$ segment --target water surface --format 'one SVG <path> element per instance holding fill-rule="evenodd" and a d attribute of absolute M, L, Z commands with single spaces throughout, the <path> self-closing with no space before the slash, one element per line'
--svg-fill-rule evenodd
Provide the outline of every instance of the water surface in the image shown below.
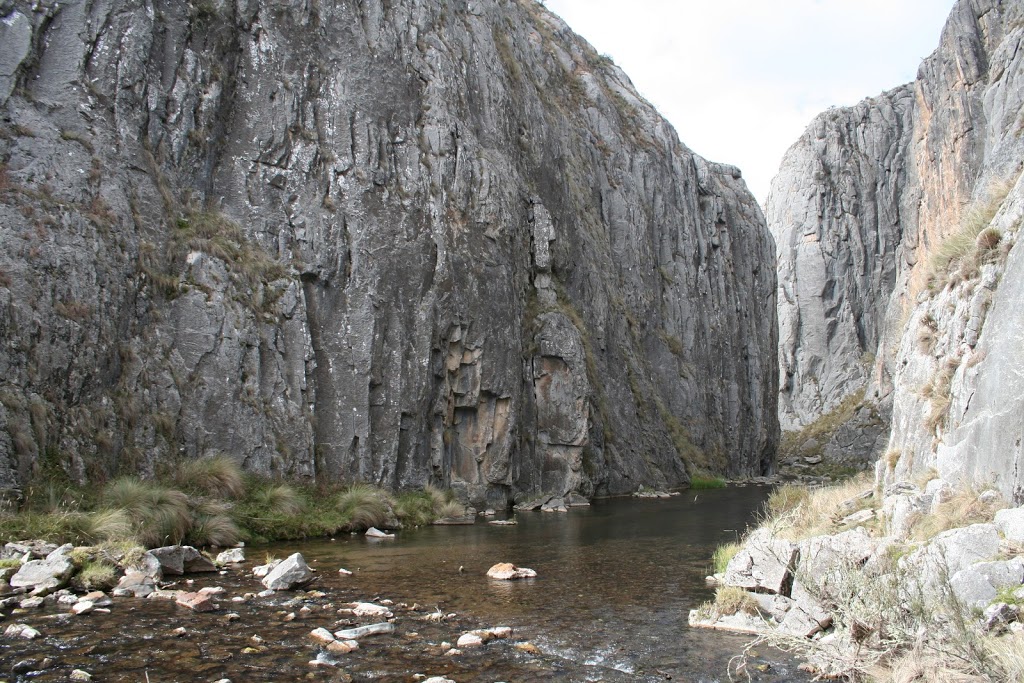
<path fill-rule="evenodd" d="M 742 650 L 749 638 L 688 628 L 687 612 L 714 594 L 704 583 L 714 547 L 737 536 L 752 519 L 769 490 L 758 487 L 732 487 L 720 490 L 688 492 L 668 500 L 614 499 L 564 513 L 519 512 L 517 526 L 442 526 L 399 532 L 396 540 L 370 541 L 360 536 L 247 548 L 248 567 L 267 556 L 301 552 L 320 577 L 313 588 L 325 594 L 289 593 L 239 604 L 224 601 L 221 612 L 197 615 L 165 601 L 117 599 L 110 615 L 67 616 L 57 607 L 5 619 L 32 623 L 46 636 L 42 641 L 18 642 L 0 656 L 0 672 L 9 671 L 17 660 L 50 656 L 56 663 L 53 669 L 17 680 L 64 680 L 73 665 L 111 681 L 212 681 L 226 677 L 234 681 L 339 680 L 414 680 L 415 674 L 445 675 L 457 681 L 672 681 L 725 682 L 730 659 Z M 360 650 L 337 658 L 338 668 L 310 667 L 318 649 L 306 636 L 317 625 L 334 630 L 347 622 L 336 610 L 346 601 L 375 599 L 394 600 L 397 633 L 365 639 Z M 809 681 L 785 654 L 761 649 L 748 667 L 753 681 Z M 442 641 L 453 643 L 466 629 L 511 625 L 514 637 L 454 656 L 443 654 Z M 223 585 L 232 596 L 262 588 L 245 571 L 195 577 L 195 585 Z M 497 561 L 536 569 L 539 578 L 514 582 L 492 581 L 484 573 Z M 421 620 L 424 614 L 436 610 L 457 616 L 438 624 Z M 512 644 L 527 641 L 538 647 L 539 655 L 516 650 Z M 184 637 L 170 633 L 178 625 L 187 628 Z M 233 609 L 240 618 L 229 622 L 224 614 Z M 347 577 L 337 573 L 340 566 L 355 573 Z"/>

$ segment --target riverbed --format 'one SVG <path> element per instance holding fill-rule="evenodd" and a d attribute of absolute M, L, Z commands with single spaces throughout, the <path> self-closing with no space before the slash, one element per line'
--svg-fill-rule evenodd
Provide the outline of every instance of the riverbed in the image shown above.
<path fill-rule="evenodd" d="M 183 577 L 174 588 L 226 587 L 220 611 L 200 614 L 161 600 L 115 599 L 110 613 L 73 616 L 55 605 L 8 617 L 0 625 L 21 622 L 36 627 L 44 636 L 34 641 L 4 639 L 0 674 L 13 673 L 9 680 L 64 681 L 73 667 L 89 671 L 96 681 L 231 681 L 352 680 L 414 681 L 417 674 L 446 676 L 456 681 L 664 681 L 725 682 L 730 661 L 750 639 L 688 628 L 687 612 L 714 594 L 705 584 L 713 548 L 740 535 L 768 494 L 768 488 L 750 486 L 684 493 L 669 499 L 623 499 L 603 501 L 564 513 L 517 513 L 517 526 L 492 526 L 482 519 L 472 526 L 437 526 L 398 532 L 395 539 L 371 541 L 360 536 L 246 548 L 248 561 L 239 571 Z M 307 635 L 315 627 L 340 628 L 351 619 L 336 612 L 348 601 L 390 601 L 397 632 L 364 639 L 358 651 L 334 658 L 324 666 L 310 666 L 319 649 Z M 232 603 L 229 598 L 262 589 L 247 569 L 271 556 L 282 557 L 300 551 L 319 577 L 309 590 Z M 810 680 L 786 654 L 760 647 L 746 666 L 752 680 L 771 682 Z M 513 636 L 452 656 L 443 646 L 470 629 L 510 625 Z M 492 581 L 484 573 L 497 561 L 536 569 L 538 578 L 514 582 Z M 29 659 L 35 665 L 16 675 L 11 668 Z M 447 616 L 438 623 L 423 618 L 437 612 Z M 43 657 L 51 658 L 50 667 L 40 671 Z"/>

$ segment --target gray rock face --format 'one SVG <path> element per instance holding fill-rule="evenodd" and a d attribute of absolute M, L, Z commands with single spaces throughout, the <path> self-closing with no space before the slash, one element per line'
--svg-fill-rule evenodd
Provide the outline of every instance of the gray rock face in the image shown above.
<path fill-rule="evenodd" d="M 723 579 L 725 584 L 755 591 L 786 595 L 790 592 L 799 554 L 798 546 L 788 540 L 773 538 L 767 530 L 759 529 L 750 535 L 745 542 L 743 547 L 729 562 Z"/>
<path fill-rule="evenodd" d="M 694 464 L 735 476 L 770 470 L 777 439 L 775 346 L 773 244 L 758 207 L 734 168 L 705 161 L 688 150 L 618 69 L 535 2 L 470 2 L 264 3 L 99 3 L 10 0 L 0 43 L 0 171 L 0 328 L 0 489 L 24 486 L 46 449 L 66 455 L 60 464 L 78 481 L 130 467 L 148 474 L 162 458 L 229 453 L 254 472 L 327 480 L 361 480 L 395 488 L 435 484 L 456 489 L 471 502 L 492 507 L 538 494 L 594 496 L 683 483 Z"/>
<path fill-rule="evenodd" d="M 909 163 L 908 151 L 913 137 L 914 93 L 908 85 L 846 109 L 833 109 L 819 116 L 785 155 L 766 205 L 766 216 L 778 246 L 780 346 L 780 420 L 784 429 L 795 429 L 837 407 L 844 397 L 865 386 L 872 372 L 872 361 L 881 340 L 888 299 L 896 283 L 898 249 L 904 232 L 914 227 L 907 223 L 916 196 L 905 193 Z"/>
<path fill-rule="evenodd" d="M 934 468 L 951 484 L 995 480 L 1004 495 L 1024 499 L 1019 476 L 1021 457 L 1021 356 L 1013 351 L 1024 328 L 1020 310 L 1020 255 L 1015 255 L 1021 190 L 1018 181 L 1024 149 L 1017 119 L 1024 100 L 1021 42 L 1024 11 L 1020 3 L 997 0 L 962 1 L 953 8 L 937 50 L 921 64 L 917 80 L 850 108 L 831 110 L 819 116 L 789 152 L 774 183 L 765 214 L 779 245 L 780 419 L 787 430 L 805 425 L 861 388 L 893 427 L 887 448 L 898 461 L 895 479 Z M 973 234 L 990 224 L 1002 233 L 998 249 L 971 266 L 963 258 L 947 267 L 935 254 L 950 253 L 951 236 L 974 227 L 960 254 L 973 250 Z M 942 383 L 928 384 L 948 372 Z"/>

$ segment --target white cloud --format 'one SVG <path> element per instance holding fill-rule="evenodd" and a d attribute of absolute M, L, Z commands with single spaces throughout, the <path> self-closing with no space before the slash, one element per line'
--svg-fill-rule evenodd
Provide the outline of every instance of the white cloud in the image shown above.
<path fill-rule="evenodd" d="M 848 105 L 914 79 L 920 61 L 937 47 L 941 28 L 955 0 L 716 0 L 631 0 L 548 0 L 546 5 L 602 53 L 609 54 L 630 76 L 639 90 L 675 126 L 683 142 L 708 159 L 739 165 L 754 195 L 763 202 L 785 150 L 797 139 L 814 115 L 832 105 Z"/>

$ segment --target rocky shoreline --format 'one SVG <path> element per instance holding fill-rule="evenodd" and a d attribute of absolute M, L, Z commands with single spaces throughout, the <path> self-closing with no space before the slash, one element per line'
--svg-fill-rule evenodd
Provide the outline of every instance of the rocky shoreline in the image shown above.
<path fill-rule="evenodd" d="M 500 646 L 504 657 L 510 650 L 527 658 L 540 652 L 531 642 L 514 637 L 511 626 L 482 626 L 456 614 L 427 606 L 399 602 L 380 596 L 352 598 L 351 589 L 338 591 L 337 581 L 351 581 L 352 572 L 342 567 L 329 572 L 338 580 L 318 590 L 327 569 L 308 566 L 300 552 L 256 566 L 247 561 L 242 547 L 225 550 L 214 557 L 189 546 L 168 546 L 141 552 L 129 552 L 116 559 L 121 576 L 109 590 L 86 590 L 80 581 L 81 569 L 75 562 L 86 549 L 34 541 L 7 544 L 0 553 L 5 565 L 0 571 L 0 621 L 7 622 L 0 637 L 9 655 L 18 654 L 9 667 L 16 680 L 120 680 L 104 667 L 100 672 L 65 654 L 68 648 L 57 631 L 72 631 L 75 623 L 101 626 L 102 620 L 127 619 L 129 629 L 142 610 L 168 616 L 166 605 L 172 610 L 160 633 L 147 634 L 146 640 L 166 639 L 184 656 L 189 649 L 188 643 L 210 628 L 256 631 L 238 641 L 241 646 L 226 658 L 260 658 L 283 646 L 280 633 L 266 632 L 299 625 L 306 633 L 292 632 L 287 645 L 294 659 L 308 652 L 308 669 L 331 669 L 331 680 L 352 680 L 351 676 L 337 667 L 346 663 L 344 655 L 358 651 L 365 641 L 396 641 L 403 647 L 414 647 L 437 658 L 437 668 L 414 678 L 439 683 L 453 680 L 441 674 L 462 668 L 454 662 L 466 652 Z M 537 576 L 533 570 L 500 563 L 487 576 L 498 581 Z M 202 668 L 210 668 L 209 657 L 204 655 Z M 233 679 L 222 677 L 214 680 L 225 683 Z M 251 680 L 248 674 L 233 680 Z M 124 680 L 142 680 L 125 674 Z M 84 648 L 91 653 L 96 644 Z"/>
<path fill-rule="evenodd" d="M 938 478 L 916 483 L 901 481 L 880 489 L 863 477 L 843 486 L 804 493 L 780 488 L 769 502 L 769 517 L 734 548 L 725 568 L 707 579 L 717 586 L 716 600 L 689 612 L 690 626 L 758 635 L 763 641 L 790 648 L 808 660 L 802 668 L 823 678 L 853 678 L 868 675 L 887 681 L 897 668 L 953 672 L 966 681 L 1016 680 L 1020 660 L 1012 654 L 1024 645 L 1024 507 L 1011 508 L 996 490 L 961 490 Z"/>

